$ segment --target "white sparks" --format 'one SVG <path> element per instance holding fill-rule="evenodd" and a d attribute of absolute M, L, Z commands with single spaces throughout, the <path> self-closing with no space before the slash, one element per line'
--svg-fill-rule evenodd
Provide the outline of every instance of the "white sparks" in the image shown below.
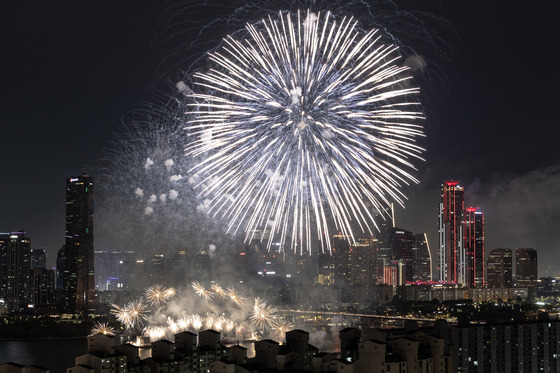
<path fill-rule="evenodd" d="M 194 140 L 187 145 L 187 155 L 203 159 L 191 170 L 200 180 L 191 177 L 188 182 L 194 185 L 203 201 L 196 209 L 229 219 L 229 232 L 244 231 L 247 241 L 256 229 L 267 229 L 270 233 L 269 243 L 278 242 L 295 250 L 311 249 L 312 239 L 318 239 L 323 249 L 330 250 L 331 220 L 336 230 L 353 239 L 358 231 L 373 235 L 375 211 L 382 213 L 391 202 L 403 203 L 402 184 L 418 182 L 411 172 L 424 151 L 415 141 L 424 135 L 419 120 L 423 118 L 416 96 L 419 90 L 411 87 L 406 67 L 400 64 L 396 46 L 382 43 L 379 30 L 364 32 L 351 16 L 336 21 L 332 13 L 297 12 L 283 13 L 246 26 L 247 36 L 243 41 L 229 35 L 218 50 L 208 55 L 213 68 L 194 75 L 197 92 L 190 94 L 192 114 L 186 126 Z"/>

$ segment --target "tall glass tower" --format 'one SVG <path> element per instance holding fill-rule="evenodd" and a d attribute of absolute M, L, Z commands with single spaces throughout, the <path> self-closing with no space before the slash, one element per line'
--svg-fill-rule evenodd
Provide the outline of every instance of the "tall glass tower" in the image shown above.
<path fill-rule="evenodd" d="M 95 292 L 94 261 L 93 217 L 94 189 L 93 178 L 87 175 L 84 168 L 83 175 L 66 179 L 66 235 L 64 252 L 65 260 L 63 272 L 63 312 L 85 316 L 95 314 L 95 304 L 94 300 Z"/>
<path fill-rule="evenodd" d="M 463 230 L 463 224 L 462 224 L 464 205 L 464 190 L 463 186 L 459 185 L 459 181 L 445 181 L 442 186 L 442 191 L 439 212 L 439 277 L 440 281 L 464 284 L 466 279 L 465 252 L 462 246 Z"/>

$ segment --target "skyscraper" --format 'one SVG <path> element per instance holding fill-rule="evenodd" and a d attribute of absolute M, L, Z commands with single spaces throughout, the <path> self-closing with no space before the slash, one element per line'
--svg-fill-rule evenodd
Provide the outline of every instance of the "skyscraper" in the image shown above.
<path fill-rule="evenodd" d="M 62 304 L 64 312 L 86 316 L 95 313 L 95 305 L 94 300 L 95 290 L 93 232 L 93 213 L 94 191 L 93 178 L 87 175 L 85 169 L 81 176 L 68 178 L 66 182 L 66 235 L 64 253 L 65 260 L 63 274 L 63 295 Z"/>
<path fill-rule="evenodd" d="M 516 272 L 515 276 L 516 282 L 516 286 L 519 287 L 528 288 L 530 297 L 536 294 L 538 276 L 537 257 L 537 251 L 533 248 L 516 248 Z"/>
<path fill-rule="evenodd" d="M 466 257 L 466 285 L 469 287 L 485 287 L 484 261 L 485 259 L 484 248 L 484 213 L 477 208 L 470 207 L 465 209 L 463 216 L 463 246 Z"/>
<path fill-rule="evenodd" d="M 439 281 L 465 284 L 465 253 L 462 247 L 463 229 L 464 190 L 458 181 L 447 181 L 443 183 L 439 213 Z"/>
<path fill-rule="evenodd" d="M 492 288 L 511 287 L 513 286 L 512 277 L 512 269 L 513 265 L 512 254 L 512 250 L 505 248 L 491 250 L 487 263 L 487 286 Z"/>
<path fill-rule="evenodd" d="M 9 233 L 0 233 L 0 297 L 4 298 L 9 312 L 21 312 L 26 310 L 30 299 L 30 279 L 31 263 L 30 254 L 31 250 L 30 245 L 30 241 L 25 232 L 11 232 Z"/>

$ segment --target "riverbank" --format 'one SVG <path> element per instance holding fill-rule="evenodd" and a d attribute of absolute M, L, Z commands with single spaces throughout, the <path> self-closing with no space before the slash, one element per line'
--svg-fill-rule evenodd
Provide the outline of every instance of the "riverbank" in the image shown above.
<path fill-rule="evenodd" d="M 85 338 L 90 332 L 94 322 L 91 320 L 66 320 L 47 317 L 38 318 L 28 317 L 8 317 L 0 319 L 0 340 L 10 341 L 17 340 L 33 340 L 56 339 Z"/>

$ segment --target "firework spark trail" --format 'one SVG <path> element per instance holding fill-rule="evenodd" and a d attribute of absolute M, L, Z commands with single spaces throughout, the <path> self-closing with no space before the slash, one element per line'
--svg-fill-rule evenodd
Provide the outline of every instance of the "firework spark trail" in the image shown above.
<path fill-rule="evenodd" d="M 353 240 L 357 225 L 360 231 L 373 234 L 374 210 L 380 212 L 393 201 L 403 204 L 402 184 L 417 181 L 408 170 L 414 170 L 413 159 L 420 159 L 423 149 L 414 142 L 424 134 L 417 121 L 422 118 L 419 102 L 413 101 L 419 89 L 410 87 L 405 67 L 398 65 L 399 56 L 395 46 L 381 44 L 378 30 L 363 32 L 352 18 L 335 19 L 334 15 L 299 11 L 269 17 L 256 24 L 246 25 L 247 37 L 243 40 L 227 37 L 220 48 L 208 56 L 213 67 L 206 72 L 194 74 L 195 84 L 201 92 L 188 95 L 197 103 L 191 104 L 187 128 L 195 139 L 187 145 L 187 155 L 202 159 L 193 169 L 201 196 L 209 201 L 207 213 L 229 219 L 229 231 L 244 229 L 246 239 L 250 239 L 252 232 L 263 227 L 270 231 L 269 246 L 277 236 L 282 244 L 288 243 L 293 250 L 310 250 L 314 229 L 323 248 L 330 250 L 329 221 L 334 221 L 335 228 Z"/>

